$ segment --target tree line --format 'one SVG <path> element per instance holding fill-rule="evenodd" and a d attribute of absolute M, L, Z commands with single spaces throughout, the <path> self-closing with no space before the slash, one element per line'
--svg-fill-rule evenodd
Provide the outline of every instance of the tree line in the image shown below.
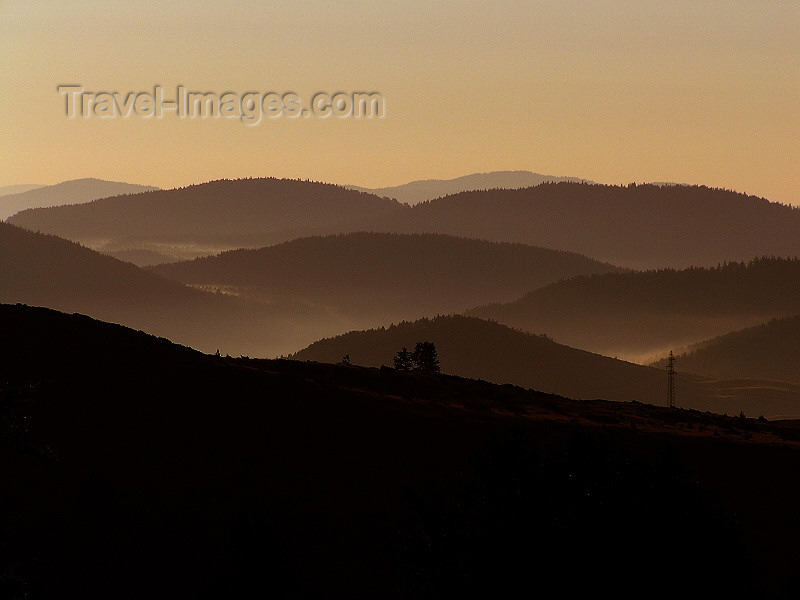
<path fill-rule="evenodd" d="M 413 351 L 409 351 L 405 346 L 394 356 L 394 368 L 401 371 L 415 371 L 427 373 L 440 373 L 440 366 L 437 351 L 434 343 L 429 341 L 417 342 Z"/>

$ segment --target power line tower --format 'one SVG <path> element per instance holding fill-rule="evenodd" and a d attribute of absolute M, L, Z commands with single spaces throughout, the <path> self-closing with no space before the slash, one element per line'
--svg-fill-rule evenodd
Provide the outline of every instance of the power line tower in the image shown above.
<path fill-rule="evenodd" d="M 671 350 L 666 368 L 668 377 L 668 404 L 670 408 L 674 408 L 675 404 L 675 378 L 676 374 L 674 366 L 675 364 L 675 356 Z"/>

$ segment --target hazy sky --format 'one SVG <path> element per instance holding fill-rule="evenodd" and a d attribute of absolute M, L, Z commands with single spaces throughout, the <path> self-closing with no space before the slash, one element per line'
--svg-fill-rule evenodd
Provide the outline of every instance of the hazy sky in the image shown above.
<path fill-rule="evenodd" d="M 391 185 L 422 178 L 448 178 L 478 171 L 521 169 L 587 178 L 606 183 L 674 181 L 730 188 L 800 205 L 800 2 L 795 0 L 587 1 L 338 2 L 78 1 L 0 1 L 0 185 L 55 182 L 80 177 L 96 177 L 169 187 L 224 177 L 263 176 L 295 177 L 372 186 Z M 170 97 L 179 83 L 194 91 L 293 92 L 308 100 L 315 92 L 376 91 L 385 96 L 387 113 L 384 119 L 271 119 L 251 128 L 234 119 L 67 119 L 59 84 L 81 84 L 90 92 L 139 92 L 160 83 Z"/>

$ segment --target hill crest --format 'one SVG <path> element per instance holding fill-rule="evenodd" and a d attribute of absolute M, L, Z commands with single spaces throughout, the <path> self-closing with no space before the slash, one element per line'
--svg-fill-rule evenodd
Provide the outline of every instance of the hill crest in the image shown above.
<path fill-rule="evenodd" d="M 0 221 L 27 210 L 59 206 L 88 203 L 99 198 L 157 190 L 157 187 L 105 180 L 94 178 L 81 178 L 44 186 L 34 186 L 30 189 L 0 196 Z"/>

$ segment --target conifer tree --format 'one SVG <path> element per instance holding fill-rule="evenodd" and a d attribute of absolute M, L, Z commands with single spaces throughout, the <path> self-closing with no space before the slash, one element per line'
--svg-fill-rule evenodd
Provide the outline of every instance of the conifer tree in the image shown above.
<path fill-rule="evenodd" d="M 422 342 L 417 342 L 414 352 L 412 354 L 412 359 L 416 370 L 427 373 L 440 373 L 440 368 L 437 351 L 433 342 L 427 341 Z"/>
<path fill-rule="evenodd" d="M 414 363 L 412 353 L 408 351 L 407 347 L 403 347 L 396 355 L 394 358 L 394 368 L 398 370 L 405 371 L 409 371 L 414 367 Z"/>

